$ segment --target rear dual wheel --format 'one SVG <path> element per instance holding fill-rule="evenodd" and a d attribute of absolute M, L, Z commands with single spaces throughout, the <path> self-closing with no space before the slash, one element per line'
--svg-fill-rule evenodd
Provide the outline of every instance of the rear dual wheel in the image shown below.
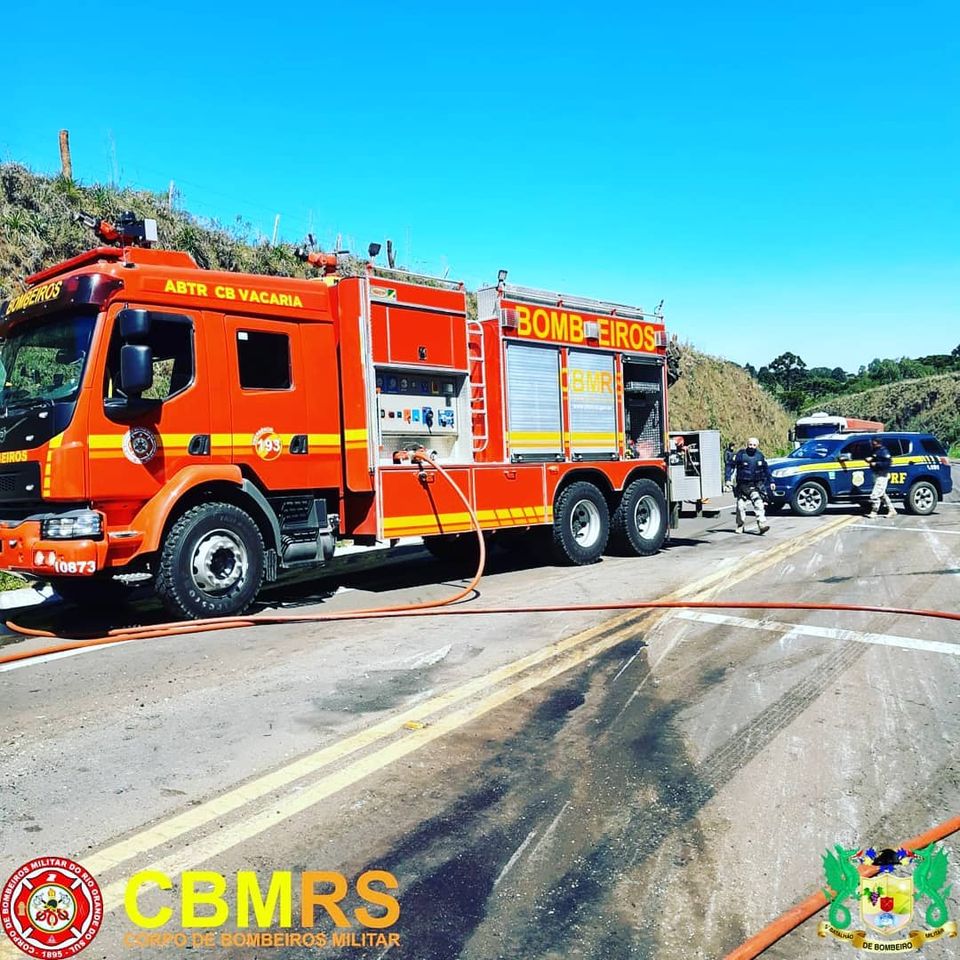
<path fill-rule="evenodd" d="M 639 556 L 652 555 L 660 550 L 665 540 L 668 524 L 668 507 L 662 490 L 653 480 L 639 479 L 632 482 L 625 490 L 613 515 L 611 537 L 618 552 Z"/>
<path fill-rule="evenodd" d="M 586 565 L 597 561 L 606 547 L 610 532 L 610 518 L 606 499 L 596 486 L 586 481 L 576 481 L 560 491 L 555 500 L 552 534 L 552 549 L 555 556 L 561 563 L 576 565 Z"/>

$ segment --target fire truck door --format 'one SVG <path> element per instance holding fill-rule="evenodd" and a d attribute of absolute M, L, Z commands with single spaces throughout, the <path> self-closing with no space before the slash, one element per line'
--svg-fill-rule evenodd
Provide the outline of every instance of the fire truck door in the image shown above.
<path fill-rule="evenodd" d="M 102 390 L 102 401 L 91 404 L 88 428 L 90 492 L 91 498 L 138 501 L 149 499 L 184 466 L 211 462 L 210 385 L 205 353 L 198 345 L 201 339 L 197 314 L 189 311 L 161 312 L 147 307 L 151 320 L 149 332 L 140 342 L 150 346 L 153 364 L 153 384 L 138 401 L 124 397 L 120 382 L 121 340 L 117 306 L 107 315 L 108 343 L 102 384 L 95 384 L 93 389 Z"/>
<path fill-rule="evenodd" d="M 306 376 L 302 354 L 301 335 L 299 324 L 228 316 L 225 320 L 228 382 L 225 396 L 231 397 L 233 460 L 257 476 L 268 490 L 301 489 L 309 486 L 311 443 L 320 442 L 308 433 Z"/>

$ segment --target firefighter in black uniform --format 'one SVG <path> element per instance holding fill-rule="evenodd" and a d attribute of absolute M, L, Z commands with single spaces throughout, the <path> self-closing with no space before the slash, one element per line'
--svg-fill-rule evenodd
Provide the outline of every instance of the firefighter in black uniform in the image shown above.
<path fill-rule="evenodd" d="M 748 503 L 753 507 L 757 520 L 758 533 L 762 535 L 770 529 L 765 517 L 764 496 L 768 491 L 771 483 L 767 461 L 759 448 L 758 438 L 749 438 L 746 447 L 736 454 L 733 461 L 734 475 L 734 492 L 736 499 L 736 533 L 743 533 L 746 517 L 746 508 Z"/>

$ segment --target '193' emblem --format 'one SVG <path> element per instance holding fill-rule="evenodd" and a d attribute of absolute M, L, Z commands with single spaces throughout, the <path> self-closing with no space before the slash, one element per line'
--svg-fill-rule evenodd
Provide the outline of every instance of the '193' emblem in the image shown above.
<path fill-rule="evenodd" d="M 281 455 L 283 444 L 281 436 L 270 427 L 264 427 L 257 431 L 252 438 L 254 449 L 258 457 L 266 461 L 270 461 L 276 459 Z"/>

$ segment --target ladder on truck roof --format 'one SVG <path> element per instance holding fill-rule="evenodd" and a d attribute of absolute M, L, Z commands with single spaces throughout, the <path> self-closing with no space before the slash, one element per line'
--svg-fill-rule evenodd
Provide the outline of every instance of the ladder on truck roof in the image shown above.
<path fill-rule="evenodd" d="M 501 296 L 511 300 L 540 304 L 546 307 L 563 307 L 587 311 L 592 313 L 616 316 L 637 320 L 647 318 L 660 322 L 663 318 L 659 310 L 652 313 L 645 312 L 642 307 L 616 303 L 608 301 L 583 297 L 509 284 L 503 284 L 496 289 Z"/>
<path fill-rule="evenodd" d="M 482 324 L 476 320 L 467 320 L 468 372 L 470 395 L 470 408 L 473 431 L 473 454 L 480 453 L 486 449 L 488 442 L 488 413 L 486 403 L 485 356 Z"/>

